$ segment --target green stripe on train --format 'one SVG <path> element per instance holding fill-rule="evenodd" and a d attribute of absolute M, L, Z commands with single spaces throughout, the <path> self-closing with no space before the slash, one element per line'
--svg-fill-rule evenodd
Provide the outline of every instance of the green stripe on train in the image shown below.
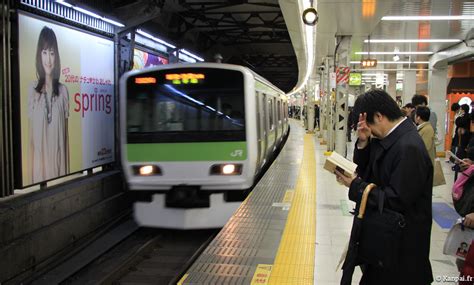
<path fill-rule="evenodd" d="M 241 142 L 220 142 L 198 143 L 153 143 L 143 144 L 139 143 L 135 144 L 127 144 L 127 157 L 129 162 L 154 161 L 241 161 L 247 158 L 246 141 Z"/>

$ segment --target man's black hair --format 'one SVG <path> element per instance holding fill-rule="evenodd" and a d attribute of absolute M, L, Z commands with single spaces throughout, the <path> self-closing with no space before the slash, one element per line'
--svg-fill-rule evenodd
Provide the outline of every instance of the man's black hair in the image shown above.
<path fill-rule="evenodd" d="M 462 110 L 463 109 L 466 115 L 467 114 L 468 114 L 470 110 L 470 106 L 466 104 L 464 104 L 460 106 Z"/>
<path fill-rule="evenodd" d="M 412 103 L 408 103 L 403 107 L 405 108 L 409 108 L 414 109 L 415 107 Z"/>
<path fill-rule="evenodd" d="M 412 103 L 415 107 L 423 104 L 428 105 L 428 102 L 426 97 L 422 95 L 415 94 L 412 98 Z"/>
<path fill-rule="evenodd" d="M 455 112 L 459 110 L 460 109 L 460 105 L 457 103 L 453 103 L 451 106 L 451 111 L 454 111 Z"/>
<path fill-rule="evenodd" d="M 355 102 L 353 112 L 356 117 L 354 118 L 358 118 L 361 113 L 367 113 L 367 123 L 374 123 L 374 114 L 377 112 L 385 116 L 391 121 L 395 121 L 403 116 L 401 111 L 395 100 L 386 92 L 380 89 L 372 89 L 362 95 L 358 96 Z"/>
<path fill-rule="evenodd" d="M 429 108 L 424 106 L 420 106 L 416 108 L 416 116 L 419 116 L 422 120 L 426 122 L 429 121 L 430 115 L 431 112 Z"/>

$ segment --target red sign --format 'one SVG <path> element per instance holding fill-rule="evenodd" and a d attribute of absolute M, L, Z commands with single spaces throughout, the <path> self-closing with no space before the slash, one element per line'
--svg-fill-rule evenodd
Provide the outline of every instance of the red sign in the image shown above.
<path fill-rule="evenodd" d="M 336 84 L 338 85 L 347 84 L 349 80 L 350 68 L 348 67 L 337 67 L 336 72 Z"/>

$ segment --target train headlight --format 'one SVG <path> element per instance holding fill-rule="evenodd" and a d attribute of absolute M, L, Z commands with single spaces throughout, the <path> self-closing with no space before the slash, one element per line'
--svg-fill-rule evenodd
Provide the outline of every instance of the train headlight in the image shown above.
<path fill-rule="evenodd" d="M 242 164 L 217 164 L 212 166 L 211 167 L 210 174 L 213 175 L 241 175 L 242 171 Z"/>
<path fill-rule="evenodd" d="M 162 174 L 161 170 L 158 166 L 154 165 L 134 165 L 132 167 L 134 175 L 141 176 L 149 176 L 160 175 Z"/>
<path fill-rule="evenodd" d="M 149 175 L 153 174 L 153 166 L 149 165 L 145 166 L 143 166 L 139 168 L 139 174 L 142 175 Z"/>
<path fill-rule="evenodd" d="M 231 164 L 227 164 L 222 167 L 222 173 L 226 175 L 232 174 L 235 170 L 235 165 Z"/>

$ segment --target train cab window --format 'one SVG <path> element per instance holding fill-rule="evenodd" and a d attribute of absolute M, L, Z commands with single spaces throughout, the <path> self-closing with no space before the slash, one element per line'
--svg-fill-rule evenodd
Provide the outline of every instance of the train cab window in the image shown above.
<path fill-rule="evenodd" d="M 130 142 L 182 142 L 205 141 L 240 141 L 245 140 L 245 124 L 244 85 L 243 74 L 239 71 L 208 68 L 180 68 L 154 71 L 128 78 L 127 83 L 127 136 Z"/>

